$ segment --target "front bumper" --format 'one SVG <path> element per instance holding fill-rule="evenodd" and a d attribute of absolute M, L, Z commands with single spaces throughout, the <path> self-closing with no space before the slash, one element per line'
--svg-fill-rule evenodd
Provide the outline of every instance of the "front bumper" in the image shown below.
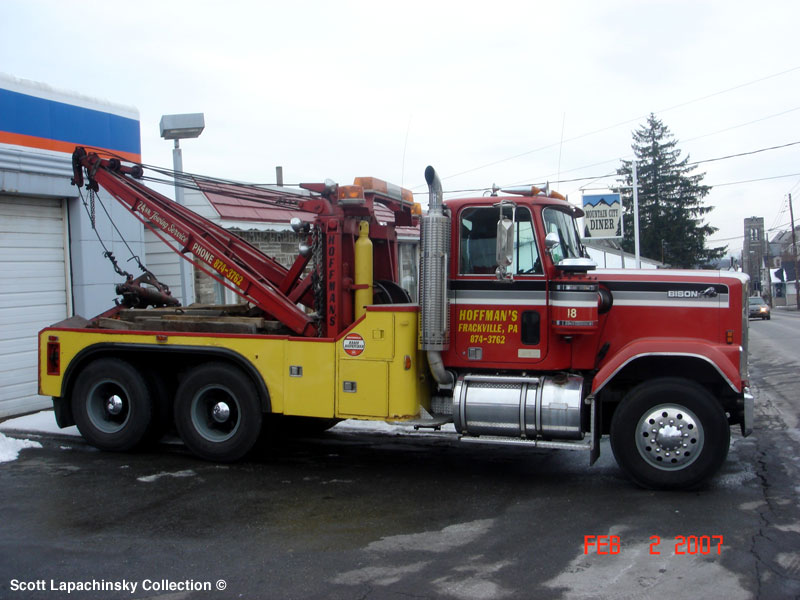
<path fill-rule="evenodd" d="M 743 402 L 742 419 L 740 423 L 742 435 L 745 437 L 751 434 L 753 430 L 754 412 L 754 397 L 751 393 L 749 387 L 744 387 Z"/>

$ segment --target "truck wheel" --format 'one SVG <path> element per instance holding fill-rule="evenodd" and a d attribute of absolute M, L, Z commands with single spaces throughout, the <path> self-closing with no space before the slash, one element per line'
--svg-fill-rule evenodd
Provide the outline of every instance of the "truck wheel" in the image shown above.
<path fill-rule="evenodd" d="M 175 400 L 175 425 L 184 443 L 196 455 L 209 461 L 230 462 L 240 459 L 252 448 L 258 438 L 262 423 L 261 408 L 253 382 L 239 369 L 220 363 L 200 364 L 190 371 L 179 385 Z"/>
<path fill-rule="evenodd" d="M 614 413 L 610 430 L 612 450 L 619 466 L 640 486 L 653 489 L 682 489 L 697 486 L 716 472 L 725 460 L 730 445 L 730 430 L 725 413 L 714 397 L 704 388 L 695 382 L 680 378 L 660 378 L 640 384 L 628 393 Z"/>
<path fill-rule="evenodd" d="M 151 391 L 144 378 L 131 364 L 119 359 L 104 358 L 93 361 L 78 375 L 72 391 L 72 409 L 75 422 L 82 436 L 91 444 L 103 450 L 116 451 L 130 450 L 139 444 L 149 431 L 153 414 Z"/>

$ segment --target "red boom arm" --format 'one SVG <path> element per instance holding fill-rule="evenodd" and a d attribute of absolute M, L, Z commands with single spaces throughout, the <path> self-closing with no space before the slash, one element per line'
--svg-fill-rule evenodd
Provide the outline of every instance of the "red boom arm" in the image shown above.
<path fill-rule="evenodd" d="M 88 188 L 96 190 L 100 185 L 139 219 L 158 234 L 164 233 L 178 242 L 181 248 L 177 251 L 181 256 L 212 274 L 239 294 L 287 326 L 298 335 L 313 336 L 318 333 L 314 318 L 295 304 L 297 302 L 312 303 L 310 286 L 299 278 L 303 268 L 296 264 L 290 271 L 241 239 L 209 220 L 145 186 L 132 178 L 141 176 L 141 167 L 123 167 L 118 160 L 101 159 L 95 154 L 87 154 L 83 148 L 77 148 L 73 156 L 74 185 L 83 185 L 82 167 L 86 169 L 89 179 Z"/>

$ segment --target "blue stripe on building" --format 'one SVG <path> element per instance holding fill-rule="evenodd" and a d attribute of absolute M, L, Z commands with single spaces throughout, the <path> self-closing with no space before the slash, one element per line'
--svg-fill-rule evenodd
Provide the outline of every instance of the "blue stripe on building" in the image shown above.
<path fill-rule="evenodd" d="M 0 130 L 18 134 L 115 150 L 141 155 L 140 128 L 138 120 L 100 111 L 19 93 L 0 88 Z"/>

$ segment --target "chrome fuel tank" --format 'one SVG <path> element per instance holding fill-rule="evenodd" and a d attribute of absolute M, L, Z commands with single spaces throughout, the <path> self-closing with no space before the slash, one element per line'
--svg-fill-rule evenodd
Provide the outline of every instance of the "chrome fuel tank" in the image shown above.
<path fill-rule="evenodd" d="M 453 414 L 456 430 L 465 435 L 489 435 L 532 439 L 538 437 L 553 439 L 582 439 L 583 378 L 576 375 L 530 377 L 475 375 L 462 375 L 456 382 L 453 398 Z"/>

